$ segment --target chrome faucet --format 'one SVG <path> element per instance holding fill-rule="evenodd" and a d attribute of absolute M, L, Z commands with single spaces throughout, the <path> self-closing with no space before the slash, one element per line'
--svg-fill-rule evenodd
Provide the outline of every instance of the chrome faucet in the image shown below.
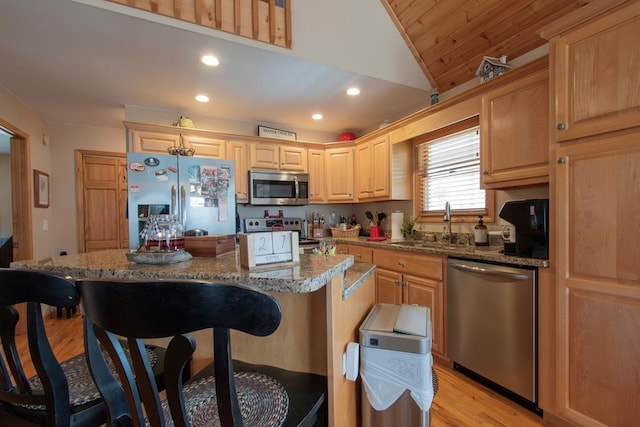
<path fill-rule="evenodd" d="M 452 239 L 451 222 L 451 214 L 450 203 L 447 201 L 445 204 L 444 213 L 444 217 L 443 219 L 446 224 L 443 234 L 443 241 L 449 242 L 450 243 Z"/>

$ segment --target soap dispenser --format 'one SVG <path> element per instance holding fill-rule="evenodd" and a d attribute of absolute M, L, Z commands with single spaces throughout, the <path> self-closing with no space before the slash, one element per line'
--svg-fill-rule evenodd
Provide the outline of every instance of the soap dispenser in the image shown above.
<path fill-rule="evenodd" d="M 483 216 L 479 216 L 479 221 L 474 230 L 474 240 L 476 246 L 489 246 L 487 228 L 483 222 Z"/>

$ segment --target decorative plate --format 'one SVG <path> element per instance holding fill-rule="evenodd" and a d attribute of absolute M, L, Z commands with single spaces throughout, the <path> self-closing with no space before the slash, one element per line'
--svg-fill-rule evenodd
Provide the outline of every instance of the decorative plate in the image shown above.
<path fill-rule="evenodd" d="M 192 259 L 192 255 L 184 250 L 178 250 L 180 251 L 166 252 L 127 252 L 126 255 L 127 259 L 131 262 L 145 264 L 168 264 L 186 261 Z"/>

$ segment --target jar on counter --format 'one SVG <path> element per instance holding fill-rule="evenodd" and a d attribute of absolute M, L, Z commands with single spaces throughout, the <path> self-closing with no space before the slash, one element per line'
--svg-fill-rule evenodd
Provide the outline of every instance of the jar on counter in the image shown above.
<path fill-rule="evenodd" d="M 148 251 L 153 252 L 159 251 L 164 252 L 176 251 L 184 249 L 184 228 L 177 215 L 157 215 L 150 216 L 148 225 L 145 245 Z"/>

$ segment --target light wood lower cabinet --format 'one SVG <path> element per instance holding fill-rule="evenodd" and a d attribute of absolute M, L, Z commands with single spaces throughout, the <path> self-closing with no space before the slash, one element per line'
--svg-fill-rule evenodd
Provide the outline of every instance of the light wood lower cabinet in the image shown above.
<path fill-rule="evenodd" d="M 433 332 L 432 343 L 432 353 L 445 358 L 445 338 L 444 271 L 446 257 L 435 255 L 425 255 L 406 252 L 381 249 L 374 249 L 373 254 L 373 262 L 377 265 L 376 274 L 376 302 L 381 303 L 404 304 L 415 304 L 430 308 Z"/>

